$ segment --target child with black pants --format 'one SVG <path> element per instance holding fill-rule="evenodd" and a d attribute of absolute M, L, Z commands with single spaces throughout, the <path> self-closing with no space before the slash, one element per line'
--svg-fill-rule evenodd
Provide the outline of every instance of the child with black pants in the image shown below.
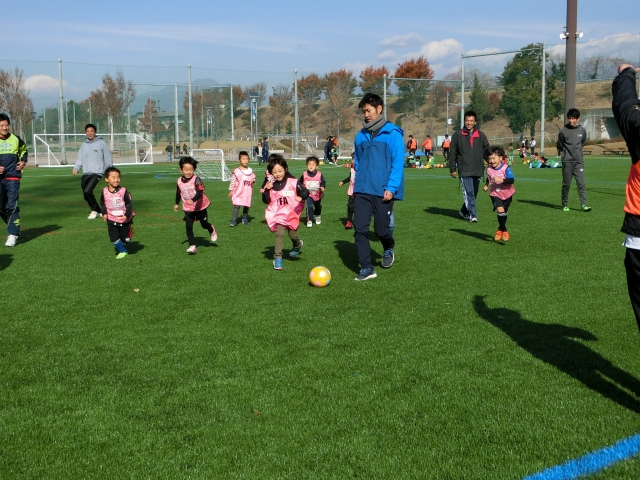
<path fill-rule="evenodd" d="M 104 176 L 108 186 L 103 189 L 100 200 L 100 206 L 102 217 L 107 224 L 110 241 L 114 244 L 116 251 L 116 259 L 123 259 L 129 254 L 123 244 L 130 242 L 132 234 L 132 226 L 135 213 L 133 212 L 131 196 L 128 190 L 124 187 L 120 186 L 120 171 L 114 167 L 110 167 L 105 170 Z"/>
<path fill-rule="evenodd" d="M 174 211 L 178 211 L 180 200 L 182 200 L 182 206 L 185 214 L 184 218 L 189 245 L 187 253 L 193 255 L 197 253 L 195 242 L 195 237 L 193 231 L 193 225 L 196 220 L 200 221 L 201 227 L 209 232 L 211 242 L 217 241 L 217 233 L 214 226 L 208 222 L 208 217 L 207 208 L 210 204 L 209 200 L 204 194 L 204 185 L 200 177 L 195 175 L 195 170 L 198 163 L 193 157 L 181 157 L 179 164 L 182 173 L 182 177 L 178 179 L 176 197 Z"/>

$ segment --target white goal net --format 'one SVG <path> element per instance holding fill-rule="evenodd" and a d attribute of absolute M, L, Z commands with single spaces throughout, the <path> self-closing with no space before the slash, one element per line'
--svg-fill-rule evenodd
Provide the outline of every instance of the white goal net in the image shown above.
<path fill-rule="evenodd" d="M 44 167 L 73 166 L 77 159 L 79 148 L 86 139 L 86 134 L 36 134 L 33 139 L 34 151 L 28 154 L 33 154 L 35 166 Z M 112 134 L 98 134 L 106 142 L 112 155 L 114 164 L 118 165 L 153 164 L 153 155 L 152 144 L 138 134 L 130 133 L 116 133 Z"/>
<path fill-rule="evenodd" d="M 192 157 L 199 162 L 196 170 L 196 174 L 203 179 L 212 179 L 226 181 L 230 181 L 231 177 L 231 173 L 225 162 L 224 153 L 222 149 L 195 149 L 190 152 Z"/>

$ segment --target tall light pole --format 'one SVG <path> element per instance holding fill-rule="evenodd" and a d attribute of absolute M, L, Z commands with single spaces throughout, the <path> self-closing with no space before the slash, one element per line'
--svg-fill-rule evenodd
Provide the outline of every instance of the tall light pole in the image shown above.
<path fill-rule="evenodd" d="M 566 31 L 560 34 L 560 39 L 566 39 L 565 75 L 565 122 L 568 121 L 566 115 L 569 109 L 575 108 L 576 96 L 575 92 L 576 86 L 576 77 L 577 61 L 576 48 L 577 38 L 582 36 L 582 32 L 577 32 L 577 0 L 567 0 L 567 18 Z"/>

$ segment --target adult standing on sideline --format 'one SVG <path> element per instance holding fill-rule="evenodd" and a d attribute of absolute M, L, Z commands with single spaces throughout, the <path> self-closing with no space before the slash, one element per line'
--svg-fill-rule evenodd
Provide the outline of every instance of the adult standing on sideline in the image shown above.
<path fill-rule="evenodd" d="M 450 154 L 450 145 L 451 141 L 448 134 L 445 134 L 445 136 L 442 143 L 442 152 L 445 159 L 448 162 Z"/>
<path fill-rule="evenodd" d="M 530 144 L 530 150 L 532 157 L 535 153 L 535 148 L 537 144 L 536 139 L 532 137 Z"/>
<path fill-rule="evenodd" d="M 404 190 L 404 146 L 402 129 L 386 120 L 382 114 L 384 105 L 381 97 L 372 93 L 366 93 L 358 105 L 364 116 L 363 128 L 356 136 L 354 143 L 354 166 L 355 170 L 354 195 L 354 235 L 356 250 L 361 269 L 355 280 L 360 281 L 371 279 L 377 276 L 371 260 L 371 247 L 369 241 L 369 227 L 373 216 L 375 234 L 381 242 L 384 251 L 381 262 L 382 268 L 390 268 L 394 261 L 394 252 L 395 242 L 390 224 L 393 212 L 394 200 L 403 200 Z"/>
<path fill-rule="evenodd" d="M 429 135 L 427 135 L 424 141 L 421 146 L 423 147 L 425 157 L 426 157 L 428 162 L 432 149 L 432 141 Z"/>
<path fill-rule="evenodd" d="M 9 132 L 10 120 L 8 115 L 0 112 L 0 216 L 7 225 L 8 235 L 5 246 L 14 247 L 20 232 L 19 190 L 23 167 L 27 163 L 28 157 L 26 145 L 22 139 Z"/>
<path fill-rule="evenodd" d="M 612 108 L 615 119 L 625 140 L 631 157 L 632 163 L 626 186 L 625 216 L 621 231 L 627 235 L 623 244 L 626 248 L 625 265 L 628 289 L 629 295 L 639 329 L 640 327 L 640 103 L 636 86 L 636 74 L 640 69 L 627 64 L 621 64 L 618 69 L 618 76 L 613 80 L 612 91 L 613 95 Z"/>
<path fill-rule="evenodd" d="M 581 210 L 585 212 L 591 211 L 591 207 L 587 205 L 584 171 L 583 147 L 587 140 L 586 129 L 577 123 L 580 117 L 580 111 L 575 108 L 571 108 L 567 113 L 568 122 L 560 132 L 558 138 L 558 143 L 559 147 L 562 151 L 562 172 L 563 176 L 562 193 L 562 201 L 563 211 L 569 212 L 569 192 L 572 180 L 575 177 L 577 187 L 581 205 Z"/>
<path fill-rule="evenodd" d="M 268 137 L 265 137 L 263 141 L 262 154 L 262 159 L 263 163 L 268 163 L 269 152 Z"/>
<path fill-rule="evenodd" d="M 107 145 L 101 137 L 97 135 L 97 129 L 95 125 L 88 123 L 85 127 L 86 140 L 82 144 L 79 150 L 77 159 L 72 172 L 75 176 L 81 168 L 82 170 L 81 186 L 84 197 L 91 209 L 88 219 L 94 219 L 100 216 L 101 209 L 93 192 L 96 186 L 107 168 L 113 166 L 113 162 L 111 154 Z"/>
<path fill-rule="evenodd" d="M 417 142 L 411 134 L 407 143 L 407 148 L 411 156 L 414 156 L 417 149 Z"/>
<path fill-rule="evenodd" d="M 165 150 L 167 153 L 167 160 L 168 162 L 172 162 L 172 158 L 173 148 L 171 142 L 169 142 L 169 143 L 165 149 Z"/>
<path fill-rule="evenodd" d="M 449 164 L 450 174 L 454 179 L 458 174 L 462 186 L 463 196 L 463 204 L 459 213 L 462 218 L 471 222 L 477 222 L 476 198 L 479 187 L 479 181 L 484 173 L 484 160 L 488 160 L 489 143 L 485 134 L 476 127 L 477 115 L 474 110 L 465 111 L 464 120 L 464 127 L 452 135 L 451 142 L 451 151 Z"/>

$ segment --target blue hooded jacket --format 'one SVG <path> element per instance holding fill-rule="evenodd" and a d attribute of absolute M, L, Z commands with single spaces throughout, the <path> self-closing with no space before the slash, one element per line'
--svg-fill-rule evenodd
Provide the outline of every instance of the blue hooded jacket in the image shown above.
<path fill-rule="evenodd" d="M 369 130 L 363 129 L 355 136 L 355 153 L 354 157 L 355 175 L 354 193 L 363 193 L 383 197 L 385 189 L 393 193 L 395 200 L 402 200 L 404 193 L 404 151 L 403 130 L 397 126 L 387 121 L 372 139 Z"/>

